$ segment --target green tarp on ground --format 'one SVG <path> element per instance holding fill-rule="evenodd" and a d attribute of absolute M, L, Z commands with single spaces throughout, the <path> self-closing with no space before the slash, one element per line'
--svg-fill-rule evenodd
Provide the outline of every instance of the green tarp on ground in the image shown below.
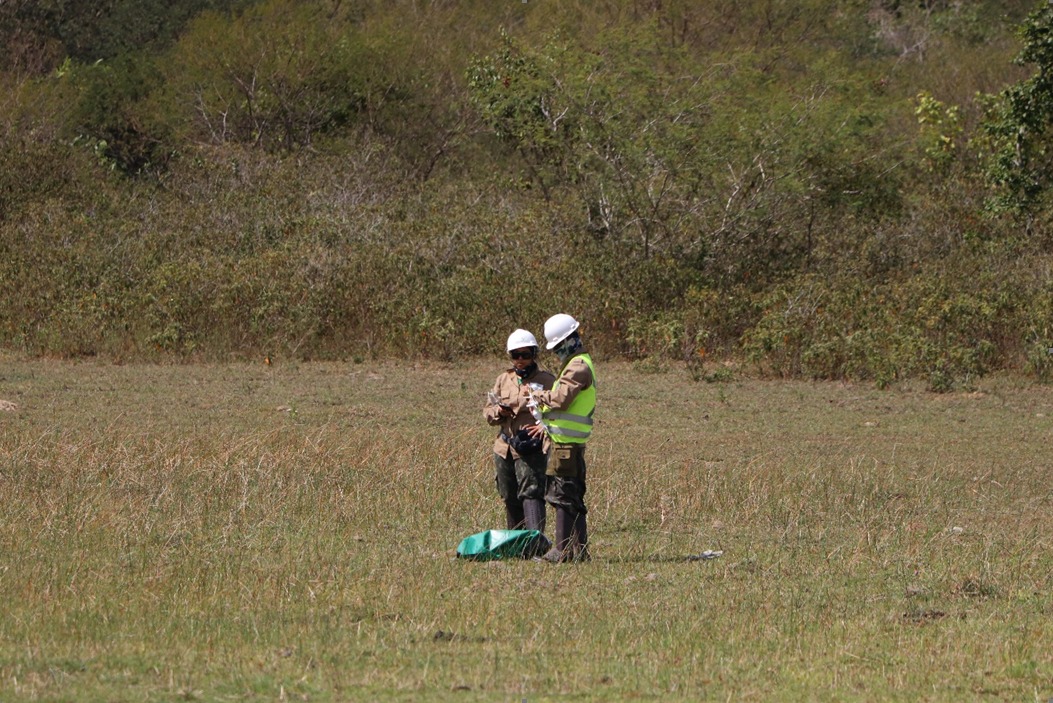
<path fill-rule="evenodd" d="M 457 557 L 482 561 L 512 558 L 529 558 L 543 554 L 550 548 L 551 543 L 539 530 L 489 530 L 465 537 L 457 547 Z"/>

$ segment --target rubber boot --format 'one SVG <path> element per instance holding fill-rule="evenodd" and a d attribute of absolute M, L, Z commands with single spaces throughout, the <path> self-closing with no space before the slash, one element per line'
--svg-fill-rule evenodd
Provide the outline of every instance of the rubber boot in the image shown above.
<path fill-rule="evenodd" d="M 540 533 L 530 546 L 524 552 L 524 557 L 531 558 L 542 556 L 551 548 L 552 544 L 544 534 L 546 525 L 546 502 L 542 499 L 524 499 L 523 504 L 525 519 L 525 530 L 536 530 Z"/>
<path fill-rule="evenodd" d="M 515 503 L 505 503 L 507 530 L 513 530 L 522 529 L 525 523 L 523 503 L 517 502 Z"/>
<path fill-rule="evenodd" d="M 586 513 L 578 513 L 574 520 L 572 541 L 573 557 L 574 561 L 587 561 L 591 559 L 588 547 L 587 520 Z"/>
<path fill-rule="evenodd" d="M 542 499 L 523 499 L 523 507 L 525 522 L 525 529 L 532 530 L 537 530 L 544 534 L 546 527 L 546 502 Z"/>
<path fill-rule="evenodd" d="M 544 560 L 553 563 L 560 563 L 568 560 L 571 555 L 569 550 L 574 522 L 574 515 L 562 508 L 556 508 L 555 541 L 552 548 L 541 557 Z"/>

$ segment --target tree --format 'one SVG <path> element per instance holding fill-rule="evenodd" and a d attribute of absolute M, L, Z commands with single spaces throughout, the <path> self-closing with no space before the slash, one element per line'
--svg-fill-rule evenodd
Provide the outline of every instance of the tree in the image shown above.
<path fill-rule="evenodd" d="M 654 22 L 603 31 L 591 43 L 571 44 L 555 37 L 535 48 L 507 37 L 500 52 L 474 60 L 467 74 L 473 104 L 499 141 L 520 156 L 527 176 L 547 200 L 563 197 L 577 198 L 588 231 L 617 245 L 619 255 L 670 257 L 705 271 L 722 282 L 760 279 L 807 264 L 821 237 L 816 212 L 822 207 L 827 231 L 837 233 L 839 218 L 881 216 L 896 208 L 895 180 L 878 168 L 873 139 L 880 123 L 869 107 L 866 82 L 849 78 L 819 57 L 788 50 L 760 55 L 752 50 L 700 55 L 667 40 Z M 812 61 L 805 79 L 795 69 Z"/>
<path fill-rule="evenodd" d="M 1053 180 L 1053 6 L 1044 0 L 1026 19 L 1019 30 L 1024 47 L 1015 60 L 1016 64 L 1035 67 L 1035 74 L 1010 86 L 996 96 L 989 96 L 987 113 L 983 123 L 983 129 L 989 141 L 989 155 L 985 176 L 998 193 L 991 203 L 994 210 L 1028 214 L 1040 206 Z"/>

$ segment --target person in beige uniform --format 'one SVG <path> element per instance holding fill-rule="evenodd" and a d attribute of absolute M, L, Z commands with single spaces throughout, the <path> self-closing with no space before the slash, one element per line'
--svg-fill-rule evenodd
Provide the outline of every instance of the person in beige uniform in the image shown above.
<path fill-rule="evenodd" d="M 547 486 L 546 470 L 550 445 L 548 439 L 539 433 L 532 434 L 527 430 L 538 423 L 528 406 L 529 396 L 522 393 L 524 389 L 539 391 L 550 389 L 556 377 L 540 368 L 537 362 L 539 349 L 535 336 L 526 330 L 517 329 L 508 338 L 506 345 L 512 366 L 497 377 L 483 411 L 487 423 L 500 429 L 493 446 L 497 490 L 505 506 L 507 529 L 536 529 L 544 534 L 546 522 L 545 494 Z"/>
<path fill-rule="evenodd" d="M 559 376 L 549 391 L 531 391 L 532 398 L 542 406 L 543 426 L 552 445 L 547 469 L 548 479 L 546 498 L 556 512 L 555 537 L 552 548 L 542 558 L 549 562 L 586 561 L 590 558 L 588 546 L 585 450 L 592 433 L 593 417 L 596 405 L 596 377 L 593 362 L 585 347 L 579 331 L 579 322 L 569 315 L 561 313 L 549 318 L 543 326 L 548 348 L 559 357 L 561 364 Z M 541 430 L 534 427 L 531 432 L 537 435 Z"/>

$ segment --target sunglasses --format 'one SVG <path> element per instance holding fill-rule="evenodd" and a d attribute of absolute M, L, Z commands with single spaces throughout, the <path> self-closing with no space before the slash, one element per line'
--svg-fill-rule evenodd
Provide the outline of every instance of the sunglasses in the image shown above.
<path fill-rule="evenodd" d="M 522 351 L 516 350 L 509 353 L 511 359 L 516 360 L 533 359 L 535 355 L 532 350 Z"/>

